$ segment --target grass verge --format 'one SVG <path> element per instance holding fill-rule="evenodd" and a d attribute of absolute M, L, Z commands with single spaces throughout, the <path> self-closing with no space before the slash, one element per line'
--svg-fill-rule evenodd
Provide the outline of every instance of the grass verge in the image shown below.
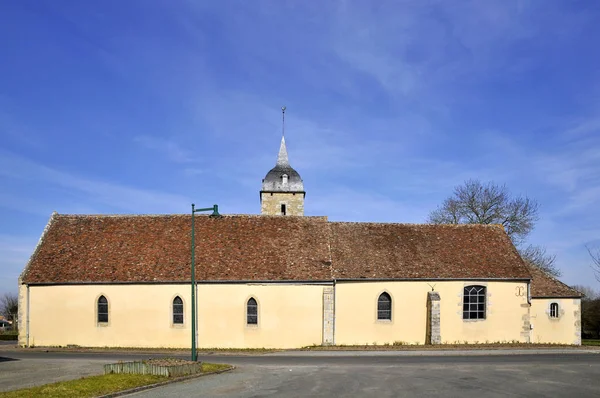
<path fill-rule="evenodd" d="M 93 376 L 69 381 L 48 384 L 43 386 L 35 387 L 0 393 L 0 397 L 5 398 L 46 397 L 50 398 L 59 397 L 95 397 L 112 393 L 133 388 L 156 383 L 167 380 L 167 377 L 150 375 L 120 374 L 110 374 L 106 375 Z"/>
<path fill-rule="evenodd" d="M 585 346 L 600 346 L 600 339 L 583 339 L 582 341 L 582 345 Z"/>
<path fill-rule="evenodd" d="M 39 397 L 43 398 L 74 397 L 96 397 L 130 389 L 177 379 L 161 376 L 129 374 L 109 374 L 105 375 L 92 376 L 74 380 L 54 383 L 41 386 L 0 393 L 0 398 L 20 398 Z M 208 374 L 226 370 L 231 368 L 231 365 L 224 364 L 202 363 L 202 374 Z"/>

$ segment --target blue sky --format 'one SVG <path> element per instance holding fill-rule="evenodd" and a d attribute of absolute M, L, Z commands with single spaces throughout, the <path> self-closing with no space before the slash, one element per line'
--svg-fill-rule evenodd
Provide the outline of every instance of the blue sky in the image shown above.
<path fill-rule="evenodd" d="M 275 162 L 281 134 L 281 105 L 287 105 L 286 138 L 291 163 L 305 180 L 307 215 L 327 215 L 335 221 L 421 222 L 459 184 L 471 177 L 506 185 L 514 193 L 538 199 L 542 216 L 528 242 L 546 246 L 556 257 L 565 282 L 598 288 L 584 244 L 600 244 L 600 24 L 600 2 L 594 1 L 292 1 L 62 1 L 23 0 L 2 2 L 0 13 L 0 293 L 17 291 L 17 279 L 52 213 L 186 213 L 193 202 L 202 207 L 218 203 L 223 213 L 259 213 L 260 181 Z"/>

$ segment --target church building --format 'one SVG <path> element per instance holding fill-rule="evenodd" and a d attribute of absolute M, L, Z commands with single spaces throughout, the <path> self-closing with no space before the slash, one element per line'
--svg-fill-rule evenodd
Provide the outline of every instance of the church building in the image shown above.
<path fill-rule="evenodd" d="M 23 346 L 148 347 L 190 348 L 192 335 L 191 229 L 194 224 L 198 348 L 297 348 L 314 345 L 378 345 L 484 343 L 504 342 L 580 344 L 580 293 L 523 261 L 501 225 L 440 225 L 328 221 L 327 217 L 304 216 L 305 187 L 299 173 L 290 165 L 285 141 L 282 137 L 276 164 L 262 180 L 260 215 L 195 216 L 182 214 L 162 215 L 73 215 L 53 213 L 19 280 L 19 344 Z"/>

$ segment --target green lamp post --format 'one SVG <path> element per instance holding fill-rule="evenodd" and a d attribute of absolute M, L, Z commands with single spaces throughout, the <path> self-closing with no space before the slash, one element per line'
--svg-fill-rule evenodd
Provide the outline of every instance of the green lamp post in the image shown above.
<path fill-rule="evenodd" d="M 196 289 L 195 266 L 195 238 L 194 215 L 195 213 L 205 211 L 212 211 L 211 217 L 220 217 L 218 210 L 218 205 L 213 205 L 213 207 L 205 208 L 195 209 L 195 204 L 192 204 L 191 240 L 191 302 L 192 306 L 191 339 L 191 361 L 197 361 L 196 340 Z"/>

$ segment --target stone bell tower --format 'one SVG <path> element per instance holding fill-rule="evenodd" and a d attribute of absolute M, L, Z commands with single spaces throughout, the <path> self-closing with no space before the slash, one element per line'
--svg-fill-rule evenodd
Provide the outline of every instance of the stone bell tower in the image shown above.
<path fill-rule="evenodd" d="M 285 140 L 285 136 L 283 134 L 275 167 L 270 170 L 262 181 L 262 190 L 260 191 L 261 205 L 261 215 L 304 216 L 304 203 L 305 193 L 302 179 L 297 171 L 291 167 L 289 162 Z M 282 106 L 283 122 L 286 108 Z"/>

